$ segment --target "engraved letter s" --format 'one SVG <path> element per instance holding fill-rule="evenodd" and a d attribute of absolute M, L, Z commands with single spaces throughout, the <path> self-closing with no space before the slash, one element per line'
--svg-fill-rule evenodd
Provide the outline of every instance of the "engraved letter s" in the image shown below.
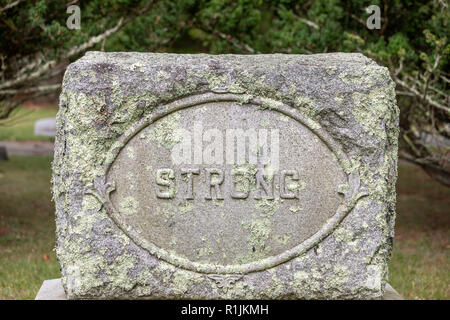
<path fill-rule="evenodd" d="M 165 199 L 169 199 L 174 198 L 175 194 L 175 186 L 173 181 L 175 177 L 174 172 L 172 169 L 168 168 L 164 168 L 162 169 L 158 169 L 156 173 L 156 182 L 158 186 L 166 187 L 169 188 L 165 191 L 161 191 L 161 190 L 162 189 L 157 187 L 156 192 L 156 196 L 159 198 Z"/>

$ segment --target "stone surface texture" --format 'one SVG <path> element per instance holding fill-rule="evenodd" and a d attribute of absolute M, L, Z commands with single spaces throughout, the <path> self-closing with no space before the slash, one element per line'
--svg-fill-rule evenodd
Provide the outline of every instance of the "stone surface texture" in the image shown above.
<path fill-rule="evenodd" d="M 67 300 L 67 297 L 63 288 L 61 278 L 57 278 L 59 279 L 46 280 L 45 279 L 38 293 L 35 298 L 35 300 Z M 385 288 L 385 292 L 381 300 L 403 300 L 403 297 L 391 286 L 387 283 Z"/>
<path fill-rule="evenodd" d="M 69 299 L 141 298 L 146 299 L 177 298 L 210 299 L 382 299 L 388 276 L 387 263 L 391 254 L 395 216 L 397 163 L 398 111 L 395 100 L 394 84 L 387 69 L 360 54 L 275 55 L 196 55 L 88 52 L 85 56 L 70 65 L 65 73 L 58 114 L 53 169 L 53 195 L 56 206 L 57 255 L 62 271 L 62 284 Z M 178 190 L 178 194 L 170 199 L 155 195 L 155 169 L 172 168 L 177 172 L 183 167 L 170 165 L 170 151 L 179 141 L 175 133 L 178 128 L 190 129 L 197 121 L 203 121 L 204 126 L 224 130 L 234 125 L 240 128 L 280 129 L 280 169 L 299 169 L 298 203 L 277 194 L 270 202 L 250 197 L 243 199 L 228 198 L 232 183 L 225 176 L 223 200 L 186 199 L 181 196 L 190 190 Z M 235 167 L 223 165 L 222 170 L 255 170 L 252 166 Z M 204 179 L 209 166 L 201 165 L 199 179 Z M 199 189 L 196 183 L 194 195 L 209 193 L 207 189 Z M 276 192 L 280 191 L 280 177 L 274 177 Z"/>

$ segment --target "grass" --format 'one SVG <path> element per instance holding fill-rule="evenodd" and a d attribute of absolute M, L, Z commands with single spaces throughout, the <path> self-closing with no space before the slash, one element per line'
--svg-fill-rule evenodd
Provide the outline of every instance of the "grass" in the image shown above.
<path fill-rule="evenodd" d="M 54 211 L 50 193 L 50 169 L 51 157 L 28 156 L 24 157 L 11 156 L 10 162 L 0 161 L 0 299 L 33 299 L 44 280 L 60 277 L 59 266 L 54 252 L 55 232 Z"/>
<path fill-rule="evenodd" d="M 15 110 L 14 110 L 12 115 L 5 120 L 0 120 L 0 141 L 52 141 L 54 137 L 40 136 L 34 135 L 34 124 L 36 120 L 44 118 L 55 117 L 57 112 L 57 107 L 49 108 L 36 108 L 32 109 L 24 107 L 19 107 Z"/>
<path fill-rule="evenodd" d="M 397 215 L 393 255 L 389 265 L 390 275 L 389 283 L 407 299 L 450 299 L 450 261 L 449 253 L 450 245 L 449 241 L 450 237 L 450 189 L 443 186 L 433 180 L 420 169 L 413 165 L 400 166 L 397 188 Z"/>
<path fill-rule="evenodd" d="M 50 194 L 50 157 L 29 156 L 25 157 L 12 156 L 10 162 L 0 162 L 0 299 L 33 299 L 44 280 L 60 277 L 60 272 L 53 249 L 55 240 L 54 210 Z M 448 209 L 450 205 L 450 191 L 431 179 L 417 167 L 408 165 L 400 167 L 399 172 L 396 235 L 393 254 L 390 264 L 390 284 L 407 299 L 450 299 L 449 239 L 450 221 Z"/>

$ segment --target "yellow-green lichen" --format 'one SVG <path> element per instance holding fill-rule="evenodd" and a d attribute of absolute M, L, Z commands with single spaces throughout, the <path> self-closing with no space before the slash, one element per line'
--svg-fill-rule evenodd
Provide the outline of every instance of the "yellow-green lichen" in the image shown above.
<path fill-rule="evenodd" d="M 352 98 L 353 96 L 354 107 L 351 111 L 354 116 L 356 121 L 362 125 L 366 132 L 370 135 L 375 135 L 385 141 L 387 137 L 386 129 L 384 123 L 389 120 L 390 114 L 389 110 L 391 103 L 386 97 L 390 95 L 389 88 L 383 87 L 377 87 L 371 90 L 370 90 L 368 94 L 357 92 L 353 93 Z"/>
<path fill-rule="evenodd" d="M 139 202 L 133 197 L 131 195 L 120 201 L 119 207 L 119 211 L 121 214 L 128 215 L 132 215 L 137 213 L 139 208 Z"/>
<path fill-rule="evenodd" d="M 150 131 L 150 139 L 159 143 L 163 147 L 169 149 L 177 144 L 182 141 L 182 137 L 179 123 L 180 117 L 179 113 L 175 112 L 170 114 L 162 119 L 158 120 L 155 125 Z"/>
<path fill-rule="evenodd" d="M 292 235 L 288 233 L 283 233 L 285 234 L 277 235 L 275 237 L 275 241 L 279 243 L 280 244 L 286 245 L 288 241 L 292 236 Z"/>
<path fill-rule="evenodd" d="M 192 211 L 194 208 L 194 203 L 191 201 L 187 201 L 189 200 L 182 202 L 181 202 L 178 207 L 179 208 L 179 212 L 182 214 Z"/>
<path fill-rule="evenodd" d="M 266 218 L 254 218 L 249 221 L 244 221 L 241 226 L 249 232 L 248 239 L 249 246 L 250 248 L 249 252 L 255 252 L 257 248 L 259 252 L 263 251 L 266 247 L 266 242 L 268 239 L 271 232 L 271 223 L 270 219 Z"/>
<path fill-rule="evenodd" d="M 259 214 L 263 217 L 267 217 L 271 216 L 279 209 L 279 205 L 280 199 L 278 198 L 273 199 L 261 198 L 263 199 L 256 200 L 255 207 L 258 211 Z"/>

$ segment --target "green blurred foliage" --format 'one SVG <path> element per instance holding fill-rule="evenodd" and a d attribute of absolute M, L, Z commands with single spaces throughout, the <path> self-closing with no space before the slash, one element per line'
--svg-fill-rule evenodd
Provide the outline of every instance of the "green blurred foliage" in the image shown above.
<path fill-rule="evenodd" d="M 421 63 L 432 59 L 436 52 L 447 52 L 440 65 L 441 69 L 448 68 L 448 43 L 449 28 L 448 23 L 449 11 L 445 1 L 374 1 L 305 0 L 301 1 L 223 0 L 174 0 L 170 1 L 154 1 L 152 9 L 139 16 L 121 30 L 109 38 L 104 49 L 110 51 L 172 51 L 179 41 L 186 43 L 184 50 L 190 51 L 189 41 L 194 47 L 200 45 L 202 51 L 212 53 L 246 53 L 227 39 L 208 35 L 214 30 L 246 44 L 260 53 L 284 52 L 291 53 L 347 52 L 361 51 L 389 67 L 402 58 L 409 69 L 422 69 Z M 53 59 L 63 52 L 114 26 L 120 18 L 131 17 L 152 1 L 130 0 L 55 1 L 47 0 L 24 1 L 1 13 L 0 37 L 5 40 L 0 43 L 0 51 L 4 57 L 31 55 L 43 50 L 46 59 Z M 381 6 L 382 30 L 370 30 L 364 25 L 369 15 L 364 9 L 372 3 Z M 66 26 L 66 9 L 69 4 L 79 5 L 81 9 L 81 30 L 69 30 Z M 2 0 L 0 7 L 15 2 Z M 315 24 L 317 28 L 304 23 L 305 19 Z"/>
<path fill-rule="evenodd" d="M 31 73 L 49 61 L 68 63 L 79 57 L 83 52 L 68 56 L 69 50 L 86 43 L 117 25 L 121 20 L 125 24 L 105 39 L 87 47 L 90 50 L 119 51 L 185 52 L 230 53 L 295 53 L 304 54 L 330 52 L 361 52 L 388 67 L 397 85 L 398 101 L 401 111 L 401 124 L 405 150 L 415 158 L 427 159 L 442 167 L 447 166 L 450 175 L 449 148 L 445 147 L 437 159 L 421 143 L 422 132 L 437 132 L 450 146 L 449 95 L 449 9 L 447 0 L 357 0 L 353 1 L 333 0 L 233 0 L 183 0 L 161 1 L 126 0 L 59 1 L 53 0 L 0 0 L 0 119 L 2 106 L 14 93 L 1 90 L 27 88 L 36 84 L 52 70 L 29 80 L 25 80 L 8 87 L 1 84 Z M 68 15 L 66 8 L 73 3 L 81 7 L 81 30 L 70 30 L 65 26 Z M 365 9 L 370 5 L 378 5 L 381 10 L 381 28 L 371 30 L 365 24 L 370 15 Z M 442 165 L 442 153 L 448 161 Z M 39 62 L 30 66 L 33 61 Z"/>

